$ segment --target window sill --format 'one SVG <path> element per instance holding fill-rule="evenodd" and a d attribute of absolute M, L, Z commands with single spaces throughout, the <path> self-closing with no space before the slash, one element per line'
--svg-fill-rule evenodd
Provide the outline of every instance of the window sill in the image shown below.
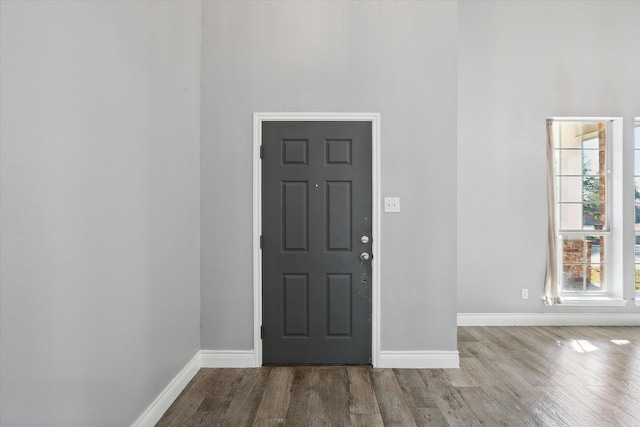
<path fill-rule="evenodd" d="M 605 307 L 619 307 L 627 305 L 629 301 L 624 299 L 617 298 L 606 296 L 561 296 L 563 303 L 560 305 L 565 306 Z M 636 305 L 638 305 L 638 301 L 636 299 Z"/>

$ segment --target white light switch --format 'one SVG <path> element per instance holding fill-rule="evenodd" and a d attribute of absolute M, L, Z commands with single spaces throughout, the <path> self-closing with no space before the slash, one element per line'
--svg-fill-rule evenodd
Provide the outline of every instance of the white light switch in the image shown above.
<path fill-rule="evenodd" d="M 400 198 L 398 197 L 385 197 L 384 200 L 384 211 L 387 212 L 400 212 Z"/>

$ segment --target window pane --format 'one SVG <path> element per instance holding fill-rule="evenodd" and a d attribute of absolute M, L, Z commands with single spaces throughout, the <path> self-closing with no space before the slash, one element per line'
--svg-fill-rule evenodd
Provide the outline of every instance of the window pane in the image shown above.
<path fill-rule="evenodd" d="M 606 178 L 604 177 L 592 176 L 584 176 L 583 181 L 584 218 L 583 220 L 585 228 L 589 229 L 593 228 L 598 229 L 602 229 L 604 225 L 605 221 L 606 206 L 605 201 L 605 184 Z"/>
<path fill-rule="evenodd" d="M 635 197 L 636 203 L 640 203 L 640 177 L 636 177 L 634 180 L 635 192 Z"/>
<path fill-rule="evenodd" d="M 564 148 L 582 148 L 581 139 L 579 135 L 581 131 L 581 122 L 576 122 L 563 121 L 559 122 L 555 122 L 554 126 L 557 130 L 554 135 L 554 139 L 556 146 Z"/>
<path fill-rule="evenodd" d="M 604 236 L 563 236 L 562 243 L 562 291 L 597 291 L 602 290 L 604 280 L 605 248 L 604 244 L 605 242 Z M 640 244 L 638 249 L 640 252 Z"/>
<path fill-rule="evenodd" d="M 604 202 L 605 191 L 606 185 L 606 178 L 603 176 L 586 176 L 582 179 L 583 197 L 585 202 Z"/>
<path fill-rule="evenodd" d="M 574 203 L 570 204 L 561 204 L 559 213 L 560 217 L 560 230 L 581 230 L 583 226 L 583 207 L 581 203 Z"/>
<path fill-rule="evenodd" d="M 586 250 L 587 254 L 586 257 L 587 263 L 598 264 L 604 261 L 603 257 L 604 253 L 604 238 L 601 236 L 587 236 L 585 239 L 587 246 Z"/>
<path fill-rule="evenodd" d="M 636 291 L 640 292 L 640 265 L 636 264 L 635 269 L 635 287 Z"/>
<path fill-rule="evenodd" d="M 560 169 L 559 173 L 563 175 L 583 175 L 582 163 L 583 165 L 582 150 L 559 150 L 560 160 Z"/>
<path fill-rule="evenodd" d="M 583 143 L 583 148 L 586 149 L 598 149 L 599 147 L 599 139 L 597 138 L 590 138 L 592 139 L 584 140 Z"/>
<path fill-rule="evenodd" d="M 562 255 L 563 263 L 575 264 L 576 263 L 586 263 L 586 255 L 584 245 L 584 239 L 580 236 L 564 236 L 562 243 Z"/>
<path fill-rule="evenodd" d="M 562 291 L 585 291 L 584 270 L 584 264 L 563 264 L 562 285 Z"/>
<path fill-rule="evenodd" d="M 606 205 L 602 204 L 594 203 L 585 203 L 583 213 L 583 222 L 584 226 L 583 229 L 588 230 L 600 230 L 604 229 L 605 215 L 605 211 Z"/>
<path fill-rule="evenodd" d="M 604 265 L 600 264 L 592 264 L 587 266 L 587 270 L 586 290 L 591 291 L 602 291 L 603 289 L 604 269 Z"/>
<path fill-rule="evenodd" d="M 634 150 L 634 175 L 640 175 L 640 150 Z M 639 140 L 640 136 L 636 136 L 636 147 L 640 142 Z"/>
<path fill-rule="evenodd" d="M 596 150 L 584 150 L 583 153 L 583 166 L 584 174 L 589 175 L 598 175 L 604 173 L 604 153 L 600 151 Z M 600 163 L 602 160 L 602 167 L 600 167 Z"/>
<path fill-rule="evenodd" d="M 577 177 L 559 177 L 559 191 L 558 200 L 561 202 L 582 202 L 583 198 L 583 178 L 579 176 Z"/>

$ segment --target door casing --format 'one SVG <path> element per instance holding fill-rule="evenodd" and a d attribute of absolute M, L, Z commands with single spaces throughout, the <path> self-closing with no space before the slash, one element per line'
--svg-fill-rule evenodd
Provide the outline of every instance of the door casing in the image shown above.
<path fill-rule="evenodd" d="M 380 155 L 380 113 L 296 113 L 276 112 L 274 113 L 254 113 L 253 118 L 253 302 L 254 324 L 254 344 L 255 366 L 262 367 L 262 341 L 261 336 L 262 314 L 262 260 L 260 244 L 260 237 L 262 233 L 262 163 L 260 157 L 260 148 L 262 141 L 262 122 L 269 121 L 366 121 L 371 123 L 372 129 L 372 250 L 373 257 L 372 262 L 372 359 L 373 368 L 379 366 L 380 350 L 380 269 L 382 257 L 380 240 L 381 236 Z"/>

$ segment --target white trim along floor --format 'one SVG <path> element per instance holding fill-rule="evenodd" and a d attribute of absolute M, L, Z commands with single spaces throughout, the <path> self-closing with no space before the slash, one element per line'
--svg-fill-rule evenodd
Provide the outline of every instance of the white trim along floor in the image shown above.
<path fill-rule="evenodd" d="M 640 326 L 640 313 L 458 313 L 458 326 Z M 256 356 L 254 350 L 201 350 L 196 354 L 137 419 L 131 427 L 153 427 L 201 368 L 248 368 L 255 367 Z M 458 351 L 381 351 L 379 368 L 416 368 L 421 369 L 444 368 L 456 368 L 460 365 Z"/>

